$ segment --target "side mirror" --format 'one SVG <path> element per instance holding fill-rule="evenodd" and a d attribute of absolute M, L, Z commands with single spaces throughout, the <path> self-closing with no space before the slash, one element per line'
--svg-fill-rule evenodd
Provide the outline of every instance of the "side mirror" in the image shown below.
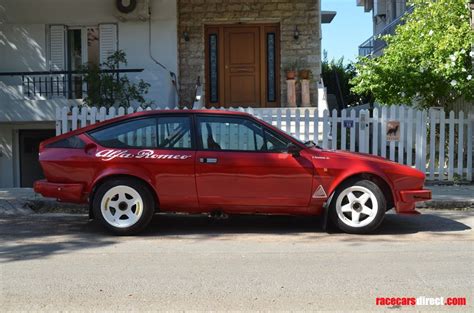
<path fill-rule="evenodd" d="M 289 144 L 287 148 L 287 152 L 293 156 L 293 157 L 297 157 L 301 155 L 300 154 L 301 148 L 293 144 Z"/>

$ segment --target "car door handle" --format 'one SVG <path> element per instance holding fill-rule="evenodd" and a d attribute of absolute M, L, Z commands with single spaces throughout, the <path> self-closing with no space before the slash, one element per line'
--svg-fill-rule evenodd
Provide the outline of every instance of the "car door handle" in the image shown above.
<path fill-rule="evenodd" d="M 218 163 L 218 159 L 216 158 L 200 158 L 200 162 L 202 163 L 209 164 L 214 164 Z"/>

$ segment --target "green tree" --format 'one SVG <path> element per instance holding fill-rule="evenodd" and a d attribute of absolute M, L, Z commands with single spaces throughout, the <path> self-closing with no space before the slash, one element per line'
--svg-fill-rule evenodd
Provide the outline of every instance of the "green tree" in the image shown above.
<path fill-rule="evenodd" d="M 371 92 L 374 96 L 376 101 L 383 104 L 390 104 L 411 103 L 421 107 L 441 106 L 446 107 L 460 97 L 465 97 L 468 101 L 474 97 L 474 86 L 471 49 L 474 39 L 474 35 L 469 22 L 470 11 L 466 0 L 412 0 L 409 2 L 415 6 L 413 12 L 403 17 L 405 23 L 397 27 L 394 35 L 388 35 L 381 38 L 387 43 L 382 56 L 371 58 L 361 58 L 356 65 L 357 76 L 351 81 L 354 85 L 352 90 L 357 93 Z"/>
<path fill-rule="evenodd" d="M 127 65 L 126 55 L 124 51 L 118 49 L 115 53 L 108 57 L 106 61 L 99 66 L 92 64 L 84 65 L 82 68 L 84 80 L 87 84 L 87 95 L 83 100 L 86 105 L 99 107 L 103 106 L 109 108 L 113 106 L 122 106 L 127 108 L 134 104 L 144 107 L 148 106 L 153 102 L 145 100 L 145 96 L 148 92 L 150 84 L 141 79 L 136 83 L 131 82 L 126 75 L 102 70 L 110 70 L 112 71 L 120 69 L 120 65 Z"/>
<path fill-rule="evenodd" d="M 338 103 L 339 108 L 344 108 L 348 106 L 353 106 L 366 103 L 371 102 L 370 94 L 366 93 L 361 95 L 355 93 L 351 91 L 352 86 L 351 81 L 356 75 L 355 68 L 353 63 L 344 64 L 344 58 L 342 57 L 337 60 L 333 59 L 328 62 L 326 50 L 324 52 L 324 57 L 322 63 L 322 78 L 329 94 L 335 95 Z"/>

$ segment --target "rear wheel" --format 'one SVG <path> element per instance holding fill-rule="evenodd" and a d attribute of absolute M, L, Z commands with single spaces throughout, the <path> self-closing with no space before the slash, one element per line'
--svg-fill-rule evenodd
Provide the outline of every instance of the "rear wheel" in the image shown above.
<path fill-rule="evenodd" d="M 375 230 L 382 222 L 386 209 L 386 200 L 380 188 L 374 182 L 367 180 L 359 180 L 357 181 L 349 181 L 337 188 L 334 199 L 331 204 L 331 217 L 336 226 L 344 232 L 358 234 L 369 233 Z"/>
<path fill-rule="evenodd" d="M 101 221 L 103 225 L 116 234 L 123 235 L 130 235 L 135 234 L 141 231 L 148 225 L 152 218 L 154 213 L 154 199 L 150 192 L 148 187 L 143 183 L 134 179 L 119 178 L 106 181 L 98 187 L 93 200 L 93 205 L 94 215 Z"/>

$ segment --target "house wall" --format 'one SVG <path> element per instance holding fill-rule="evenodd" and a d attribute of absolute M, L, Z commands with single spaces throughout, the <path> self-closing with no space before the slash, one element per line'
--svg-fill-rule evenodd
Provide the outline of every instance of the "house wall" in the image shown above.
<path fill-rule="evenodd" d="M 178 14 L 179 58 L 180 86 L 180 97 L 185 105 L 190 106 L 196 82 L 198 75 L 205 83 L 204 26 L 208 24 L 247 23 L 262 23 L 267 22 L 280 23 L 281 27 L 281 100 L 282 106 L 286 106 L 287 100 L 285 77 L 283 69 L 285 64 L 296 58 L 307 62 L 314 75 L 316 81 L 319 77 L 321 65 L 320 14 L 320 0 L 314 0 L 241 0 L 178 0 Z M 313 104 L 317 104 L 317 92 L 316 85 L 314 82 L 311 86 L 311 96 Z M 296 25 L 300 33 L 300 38 L 296 41 L 293 36 Z M 184 30 L 189 33 L 190 41 L 186 42 L 182 36 Z"/>
<path fill-rule="evenodd" d="M 69 26 L 90 26 L 102 23 L 116 23 L 118 27 L 118 47 L 126 52 L 128 61 L 128 68 L 145 68 L 142 73 L 127 75 L 132 79 L 143 79 L 152 85 L 146 99 L 153 100 L 158 107 L 175 105 L 177 96 L 174 87 L 171 82 L 169 73 L 154 63 L 149 54 L 148 41 L 148 21 L 119 21 L 114 0 L 14 0 L 0 0 L 0 72 L 23 71 L 38 71 L 49 70 L 47 32 L 49 24 L 63 24 Z M 19 187 L 19 158 L 16 154 L 18 150 L 18 132 L 22 129 L 55 129 L 55 111 L 57 107 L 82 104 L 81 100 L 54 99 L 40 100 L 26 100 L 23 94 L 20 77 L 8 77 L 0 76 L 0 187 Z M 172 71 L 177 73 L 177 11 L 176 0 L 150 0 L 151 12 L 151 50 L 154 57 Z"/>
<path fill-rule="evenodd" d="M 147 98 L 154 101 L 157 106 L 162 107 L 176 104 L 176 92 L 171 82 L 169 73 L 154 63 L 149 54 L 148 41 L 148 21 L 119 21 L 114 0 L 83 0 L 79 1 L 71 0 L 0 0 L 0 21 L 4 21 L 1 26 L 0 37 L 0 72 L 11 71 L 26 71 L 49 70 L 47 55 L 47 30 L 49 24 L 62 24 L 70 26 L 84 26 L 97 25 L 101 23 L 116 23 L 118 27 L 118 37 L 119 49 L 126 51 L 128 62 L 128 68 L 145 68 L 142 73 L 128 74 L 129 78 L 136 79 L 143 79 L 152 85 Z M 172 71 L 177 73 L 177 21 L 176 0 L 150 0 L 151 12 L 151 50 L 154 57 Z M 22 84 L 20 78 L 0 77 L 0 81 L 10 88 L 0 88 L 0 107 L 6 106 L 5 102 L 24 99 L 18 86 Z M 23 107 L 20 102 L 11 104 L 21 113 Z"/>

